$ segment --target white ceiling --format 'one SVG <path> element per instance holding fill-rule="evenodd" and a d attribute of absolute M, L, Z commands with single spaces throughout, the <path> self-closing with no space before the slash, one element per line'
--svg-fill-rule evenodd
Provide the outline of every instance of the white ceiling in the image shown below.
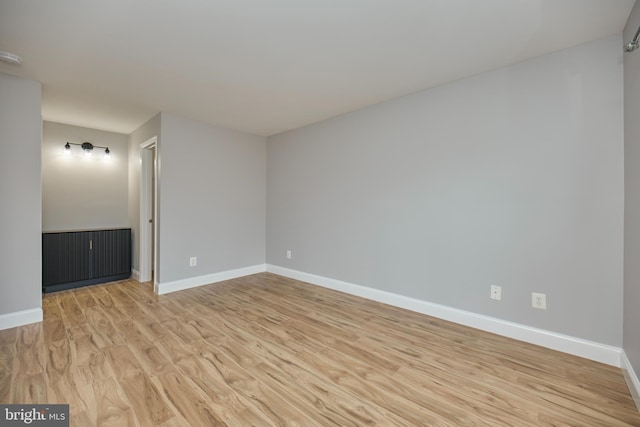
<path fill-rule="evenodd" d="M 0 0 L 0 50 L 10 51 L 24 58 L 21 67 L 0 63 L 0 71 L 43 82 L 42 115 L 47 120 L 128 134 L 161 110 L 217 125 L 261 135 L 270 135 L 433 86 L 621 32 L 635 1 L 631 0 Z"/>

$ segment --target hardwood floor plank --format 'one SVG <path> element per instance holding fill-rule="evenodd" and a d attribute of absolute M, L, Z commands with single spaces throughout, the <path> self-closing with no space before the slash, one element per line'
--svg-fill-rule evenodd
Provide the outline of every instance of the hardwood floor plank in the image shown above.
<path fill-rule="evenodd" d="M 13 358 L 8 358 L 4 359 L 0 358 L 0 402 L 9 402 L 11 399 L 11 390 L 13 375 Z"/>
<path fill-rule="evenodd" d="M 16 354 L 16 350 L 17 332 L 18 328 L 11 328 L 9 329 L 0 331 L 0 360 L 6 360 L 13 359 Z"/>
<path fill-rule="evenodd" d="M 53 296 L 52 298 L 43 299 L 43 303 L 42 307 L 43 311 L 43 323 L 56 322 L 56 321 L 63 322 L 62 310 L 59 305 L 57 297 Z"/>
<path fill-rule="evenodd" d="M 87 360 L 83 363 L 77 365 L 77 373 L 76 380 L 79 385 L 90 386 L 93 384 L 103 382 L 110 378 L 115 376 L 114 372 L 107 361 L 107 356 L 102 352 L 90 354 Z"/>
<path fill-rule="evenodd" d="M 251 415 L 251 419 L 260 420 L 260 425 L 266 425 L 270 424 L 251 409 L 246 400 L 236 393 L 221 379 L 217 371 L 212 370 L 210 365 L 201 363 L 201 359 L 197 357 L 198 351 L 196 347 L 190 347 L 187 351 L 175 340 L 166 340 L 159 344 L 160 348 L 174 355 L 173 362 L 177 370 L 184 376 L 189 379 L 195 387 L 199 388 L 200 392 L 208 397 L 208 403 L 223 420 L 232 426 L 239 425 L 234 421 L 241 413 L 243 418 Z"/>
<path fill-rule="evenodd" d="M 49 401 L 57 403 L 68 403 L 70 406 L 70 416 L 87 410 L 86 396 L 82 393 L 80 388 L 76 382 L 77 372 L 77 365 L 72 363 L 72 356 L 70 348 L 70 344 L 68 340 L 59 340 L 48 345 L 48 357 L 46 366 L 47 382 L 47 389 Z"/>
<path fill-rule="evenodd" d="M 148 375 L 142 371 L 138 371 L 120 380 L 119 380 L 125 393 L 132 405 L 138 419 L 142 425 L 156 425 L 166 421 L 175 416 L 170 409 L 158 390 L 151 381 Z"/>
<path fill-rule="evenodd" d="M 56 295 L 65 324 L 67 328 L 85 323 L 86 321 L 82 308 L 77 301 L 73 291 L 64 291 Z"/>
<path fill-rule="evenodd" d="M 47 381 L 46 376 L 42 373 L 30 375 L 17 374 L 14 380 L 12 398 L 11 402 L 22 402 L 35 403 L 48 402 L 50 401 L 47 390 Z"/>
<path fill-rule="evenodd" d="M 141 365 L 127 346 L 123 345 L 109 347 L 104 349 L 104 351 L 108 361 L 118 380 L 126 379 L 135 376 L 143 370 Z"/>
<path fill-rule="evenodd" d="M 394 372 L 382 371 L 377 367 L 362 361 L 357 356 L 336 352 L 325 351 L 321 356 L 305 354 L 305 361 L 313 372 L 322 372 L 333 384 L 337 384 L 351 393 L 366 401 L 374 402 L 388 413 L 404 420 L 411 425 L 431 425 L 445 422 L 451 425 L 469 425 L 468 418 L 473 418 L 472 414 L 468 412 L 456 416 L 456 411 L 451 408 L 452 404 L 446 400 L 425 404 L 416 393 L 416 389 L 408 388 L 406 382 L 395 381 L 392 376 Z M 372 372 L 379 372 L 381 379 L 377 384 L 371 380 Z M 430 395 L 426 402 L 433 401 L 434 395 Z M 369 371 L 363 373 L 363 366 L 367 367 Z"/>
<path fill-rule="evenodd" d="M 268 418 L 270 422 L 279 425 L 314 425 L 313 419 L 308 416 L 298 408 L 294 407 L 288 403 L 285 397 L 278 394 L 235 363 L 223 353 L 218 352 L 201 355 L 204 366 L 212 372 L 216 372 L 221 381 L 249 402 L 262 415 Z"/>
<path fill-rule="evenodd" d="M 97 425 L 90 416 L 85 412 L 75 413 L 72 417 L 70 415 L 70 427 L 93 427 Z"/>
<path fill-rule="evenodd" d="M 258 427 L 268 427 L 276 425 L 261 417 L 252 410 L 246 409 L 239 414 L 235 417 L 233 423 L 229 425 L 237 426 Z"/>
<path fill-rule="evenodd" d="M 45 295 L 43 299 L 44 322 L 0 331 L 0 401 L 8 403 L 70 403 L 71 426 L 158 426 L 169 427 L 199 425 L 258 426 L 361 426 L 368 425 L 391 426 L 513 425 L 522 426 L 640 426 L 640 414 L 635 406 L 620 369 L 371 301 L 267 273 L 263 273 L 160 296 L 153 294 L 153 285 L 128 280 Z"/>
<path fill-rule="evenodd" d="M 114 378 L 108 378 L 103 381 L 97 381 L 93 383 L 93 387 L 94 395 L 99 397 L 97 404 L 96 424 L 103 427 L 111 426 L 115 427 L 126 426 L 140 426 L 134 412 L 127 402 L 123 392 Z"/>
<path fill-rule="evenodd" d="M 52 320 L 42 323 L 42 327 L 44 339 L 44 343 L 48 343 L 61 340 L 66 338 L 66 329 L 62 320 L 56 320 Z"/>
<path fill-rule="evenodd" d="M 123 343 L 124 339 L 122 335 L 118 332 L 103 311 L 95 306 L 85 309 L 85 316 L 87 320 L 87 329 L 91 331 L 97 346 L 101 348 L 112 345 Z"/>
<path fill-rule="evenodd" d="M 93 334 L 85 325 L 80 325 L 66 329 L 71 346 L 72 357 L 74 357 L 75 364 L 84 365 L 91 359 L 92 355 L 99 353 L 102 351 L 95 341 Z"/>
<path fill-rule="evenodd" d="M 158 347 L 145 339 L 139 339 L 137 340 L 128 340 L 127 343 L 132 352 L 141 365 L 144 371 L 153 376 L 159 375 L 165 372 L 169 369 L 171 364 L 168 359 L 158 348 Z"/>
<path fill-rule="evenodd" d="M 285 357 L 281 354 L 257 366 L 253 371 L 258 379 L 265 383 L 285 397 L 287 401 L 304 410 L 307 415 L 314 419 L 316 425 L 337 425 L 346 426 L 375 425 L 386 414 L 378 408 L 363 401 L 354 399 L 351 395 L 335 387 L 331 382 L 314 375 L 292 358 Z"/>
<path fill-rule="evenodd" d="M 31 324 L 19 328 L 18 338 L 16 342 L 16 353 L 14 359 L 14 368 L 17 374 L 29 376 L 39 374 L 44 372 L 46 363 L 46 351 L 44 341 L 42 335 L 42 324 Z"/>
<path fill-rule="evenodd" d="M 126 345 L 116 345 L 105 349 L 110 364 L 121 386 L 130 402 L 139 420 L 142 425 L 156 425 L 172 418 L 174 414 L 169 408 L 157 389 L 151 381 L 147 373 L 143 370 L 142 366 Z"/>
<path fill-rule="evenodd" d="M 177 410 L 180 414 L 190 425 L 197 426 L 227 426 L 229 419 L 221 409 L 219 405 L 216 406 L 217 411 L 210 405 L 207 398 L 201 394 L 186 376 L 176 370 L 170 370 L 158 376 L 159 386 L 166 398 Z M 227 418 L 226 422 L 223 418 Z"/>

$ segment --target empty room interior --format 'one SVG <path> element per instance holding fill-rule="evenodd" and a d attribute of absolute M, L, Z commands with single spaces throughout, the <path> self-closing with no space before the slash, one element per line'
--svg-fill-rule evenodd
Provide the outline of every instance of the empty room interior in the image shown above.
<path fill-rule="evenodd" d="M 338 425 L 640 426 L 640 2 L 629 0 L 452 0 L 343 1 L 117 0 L 107 2 L 0 0 L 0 425 L 43 405 L 66 405 L 68 426 Z"/>

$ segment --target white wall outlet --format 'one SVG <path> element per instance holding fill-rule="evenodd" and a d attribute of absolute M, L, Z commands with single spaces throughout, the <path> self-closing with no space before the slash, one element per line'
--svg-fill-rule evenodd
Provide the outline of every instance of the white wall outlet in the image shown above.
<path fill-rule="evenodd" d="M 291 259 L 292 258 L 292 254 L 291 250 L 287 250 L 286 253 L 286 257 L 287 259 Z"/>
<path fill-rule="evenodd" d="M 502 290 L 501 286 L 493 285 L 491 285 L 490 294 L 490 298 L 494 300 L 501 300 L 501 290 Z"/>
<path fill-rule="evenodd" d="M 190 257 L 189 264 L 190 267 L 194 267 L 197 266 L 197 257 Z"/>
<path fill-rule="evenodd" d="M 546 310 L 547 307 L 546 302 L 546 294 L 540 293 L 532 293 L 532 307 L 538 309 Z"/>

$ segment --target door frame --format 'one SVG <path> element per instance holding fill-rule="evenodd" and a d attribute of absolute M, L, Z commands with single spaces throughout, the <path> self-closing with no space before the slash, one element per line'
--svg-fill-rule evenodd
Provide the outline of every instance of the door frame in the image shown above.
<path fill-rule="evenodd" d="M 141 161 L 140 184 L 140 219 L 139 230 L 140 234 L 139 245 L 139 282 L 151 281 L 152 271 L 156 272 L 153 276 L 154 290 L 156 289 L 158 276 L 158 232 L 157 228 L 158 220 L 158 200 L 157 196 L 158 192 L 158 179 L 157 160 L 158 154 L 157 135 L 140 144 L 140 157 Z M 148 226 L 151 220 L 152 226 Z M 151 255 L 153 252 L 153 260 Z"/>

